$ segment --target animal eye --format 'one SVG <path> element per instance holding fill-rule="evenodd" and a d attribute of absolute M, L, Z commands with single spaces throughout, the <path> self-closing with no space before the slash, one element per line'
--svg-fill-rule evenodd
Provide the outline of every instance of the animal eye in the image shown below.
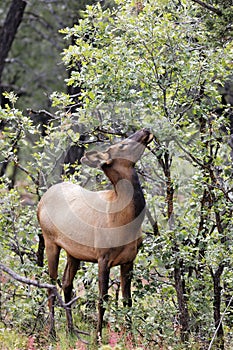
<path fill-rule="evenodd" d="M 119 147 L 119 149 L 123 149 L 126 145 L 125 144 L 121 144 Z"/>

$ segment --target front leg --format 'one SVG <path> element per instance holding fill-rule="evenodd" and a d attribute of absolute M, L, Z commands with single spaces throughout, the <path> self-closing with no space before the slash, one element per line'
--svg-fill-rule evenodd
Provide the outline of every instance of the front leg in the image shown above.
<path fill-rule="evenodd" d="M 62 283 L 62 287 L 64 294 L 65 302 L 66 304 L 70 302 L 72 298 L 73 282 L 73 280 L 80 265 L 80 260 L 76 259 L 67 253 L 67 262 L 63 276 Z M 67 329 L 71 334 L 74 330 L 73 321 L 71 307 L 71 305 L 70 307 L 66 309 Z"/>
<path fill-rule="evenodd" d="M 121 283 L 123 302 L 123 304 L 126 308 L 126 306 L 130 307 L 132 306 L 131 289 L 131 284 L 133 269 L 133 262 L 132 262 L 125 264 L 121 265 Z M 131 319 L 129 315 L 127 318 L 127 323 L 129 328 L 131 328 Z"/>
<path fill-rule="evenodd" d="M 131 284 L 133 269 L 133 262 L 129 262 L 131 263 L 121 265 L 121 284 L 123 301 L 123 305 L 131 307 L 132 306 L 131 291 Z"/>
<path fill-rule="evenodd" d="M 56 300 L 53 290 L 49 289 L 48 292 L 48 297 L 49 315 L 49 334 L 51 338 L 56 339 L 55 322 L 55 309 L 54 311 L 55 303 L 55 298 Z M 56 285 L 56 280 L 51 279 L 51 285 L 52 283 L 55 287 Z"/>
<path fill-rule="evenodd" d="M 49 240 L 45 240 L 46 251 L 48 262 L 49 274 L 51 279 L 51 283 L 55 286 L 56 284 L 58 273 L 58 267 L 60 251 L 60 247 L 55 244 Z M 52 338 L 56 338 L 55 325 L 55 315 L 54 311 L 55 303 L 55 296 L 53 290 L 49 290 L 48 293 L 48 298 L 49 314 L 50 324 L 49 333 Z"/>
<path fill-rule="evenodd" d="M 103 318 L 105 310 L 104 305 L 104 301 L 105 303 L 108 299 L 108 291 L 109 279 L 110 269 L 108 266 L 108 259 L 104 258 L 100 258 L 98 262 L 98 272 L 99 288 L 99 292 L 98 313 L 97 335 L 98 339 L 101 339 L 102 335 Z"/>

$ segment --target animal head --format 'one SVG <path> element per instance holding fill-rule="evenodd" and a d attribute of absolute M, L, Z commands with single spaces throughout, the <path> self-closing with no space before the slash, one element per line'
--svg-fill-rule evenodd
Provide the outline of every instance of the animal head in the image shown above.
<path fill-rule="evenodd" d="M 97 151 L 92 151 L 86 152 L 84 157 L 81 160 L 82 163 L 87 165 L 91 167 L 98 168 L 96 167 L 102 168 L 105 164 L 110 166 L 119 159 L 125 161 L 132 166 L 140 159 L 144 151 L 146 146 L 152 141 L 153 135 L 150 131 L 146 129 L 141 129 L 143 130 L 138 131 L 129 137 L 122 141 L 116 144 L 111 146 L 103 152 Z"/>

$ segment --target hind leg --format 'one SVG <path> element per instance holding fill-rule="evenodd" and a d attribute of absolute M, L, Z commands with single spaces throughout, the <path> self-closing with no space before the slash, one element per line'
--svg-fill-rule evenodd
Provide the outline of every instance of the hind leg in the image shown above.
<path fill-rule="evenodd" d="M 51 279 L 52 284 L 56 284 L 59 259 L 60 249 L 62 249 L 53 242 L 46 241 L 45 244 L 48 263 L 49 274 Z M 51 289 L 48 292 L 49 317 L 50 319 L 50 325 L 49 332 L 52 337 L 56 337 L 55 329 L 54 308 L 55 301 L 55 297 Z"/>
<path fill-rule="evenodd" d="M 76 273 L 80 266 L 80 262 L 79 260 L 74 258 L 70 255 L 67 252 L 67 262 L 63 276 L 62 284 L 62 288 L 64 293 L 65 302 L 66 304 L 70 302 L 72 298 L 73 280 L 76 274 Z M 66 309 L 67 327 L 69 332 L 73 332 L 74 330 L 72 314 L 71 310 L 71 306 L 70 306 Z"/>

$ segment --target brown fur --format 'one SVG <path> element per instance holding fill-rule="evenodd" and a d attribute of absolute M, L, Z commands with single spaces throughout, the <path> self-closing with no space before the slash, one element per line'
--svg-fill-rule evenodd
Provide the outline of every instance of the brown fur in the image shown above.
<path fill-rule="evenodd" d="M 142 129 L 124 141 L 110 147 L 104 152 L 88 151 L 81 161 L 85 164 L 95 167 L 100 166 L 113 184 L 113 190 L 94 192 L 87 191 L 77 185 L 69 183 L 62 183 L 52 186 L 43 196 L 38 207 L 38 217 L 44 237 L 50 277 L 56 281 L 60 249 L 63 248 L 67 253 L 67 263 L 64 273 L 62 284 L 66 302 L 70 302 L 72 295 L 73 281 L 81 260 L 98 263 L 99 271 L 99 309 L 97 330 L 98 336 L 101 336 L 104 312 L 103 301 L 107 300 L 109 273 L 112 266 L 121 265 L 121 283 L 124 305 L 132 306 L 131 298 L 130 285 L 134 259 L 142 242 L 141 227 L 145 211 L 145 201 L 135 169 L 134 165 L 140 158 L 147 144 L 152 140 L 153 136 L 148 130 Z M 50 333 L 54 335 L 54 299 L 51 295 L 49 300 L 50 316 Z M 71 309 L 66 309 L 68 331 L 73 331 L 73 323 Z"/>

